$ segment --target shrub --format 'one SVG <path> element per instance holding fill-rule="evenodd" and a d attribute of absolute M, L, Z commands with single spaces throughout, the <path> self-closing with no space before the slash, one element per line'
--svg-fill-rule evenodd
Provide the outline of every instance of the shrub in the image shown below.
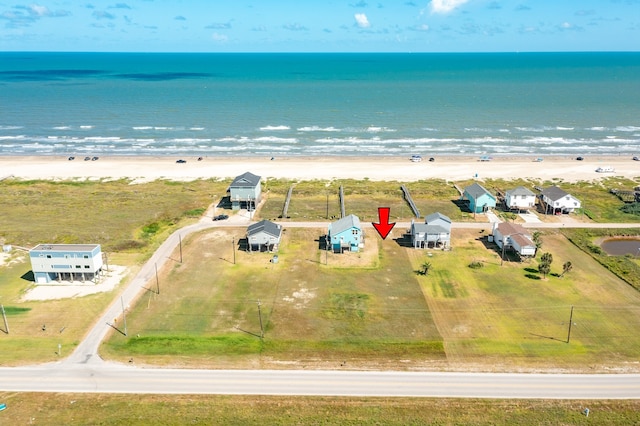
<path fill-rule="evenodd" d="M 479 269 L 483 267 L 484 266 L 482 262 L 478 261 L 473 261 L 467 266 L 472 269 Z"/>

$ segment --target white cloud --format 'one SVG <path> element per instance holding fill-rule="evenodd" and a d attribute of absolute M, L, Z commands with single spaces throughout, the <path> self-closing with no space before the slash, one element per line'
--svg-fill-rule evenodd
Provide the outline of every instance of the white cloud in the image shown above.
<path fill-rule="evenodd" d="M 468 2 L 470 0 L 433 0 L 430 2 L 431 8 L 431 12 L 435 14 L 445 14 L 450 12 L 462 5 Z"/>
<path fill-rule="evenodd" d="M 370 27 L 370 24 L 366 15 L 367 14 L 362 13 L 358 13 L 354 15 L 354 16 L 357 26 L 361 28 L 366 28 Z"/>
<path fill-rule="evenodd" d="M 221 43 L 224 43 L 228 41 L 228 37 L 226 35 L 222 34 L 216 32 L 211 35 L 213 41 Z"/>
<path fill-rule="evenodd" d="M 565 22 L 561 24 L 561 27 L 564 29 L 571 29 L 572 27 L 572 26 L 569 22 Z"/>

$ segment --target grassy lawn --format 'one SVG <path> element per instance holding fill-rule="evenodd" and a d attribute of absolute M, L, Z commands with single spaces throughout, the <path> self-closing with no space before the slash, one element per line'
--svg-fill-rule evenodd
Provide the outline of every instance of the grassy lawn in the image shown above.
<path fill-rule="evenodd" d="M 160 275 L 160 295 L 148 292 L 128 316 L 129 337 L 114 334 L 104 346 L 105 354 L 121 359 L 135 358 L 136 362 L 149 363 L 221 366 L 226 362 L 247 366 L 307 365 L 336 367 L 340 364 L 387 368 L 408 366 L 428 360 L 443 360 L 442 343 L 404 249 L 393 242 L 370 237 L 363 252 L 340 255 L 318 251 L 318 240 L 323 230 L 287 229 L 276 264 L 269 262 L 272 254 L 237 251 L 233 262 L 232 242 L 243 238 L 244 230 L 218 230 L 197 235 L 183 244 L 184 263 L 172 265 Z"/>
<path fill-rule="evenodd" d="M 409 252 L 414 269 L 427 259 L 432 265 L 429 275 L 419 278 L 432 314 L 445 343 L 447 358 L 453 367 L 478 365 L 483 369 L 558 369 L 603 371 L 607 366 L 622 369 L 637 363 L 640 350 L 640 337 L 637 332 L 640 322 L 640 293 L 606 270 L 559 234 L 546 232 L 541 252 L 550 252 L 554 259 L 550 276 L 544 278 L 537 273 L 537 262 L 533 260 L 527 262 L 507 261 L 501 267 L 498 251 L 479 234 L 472 231 L 459 231 L 454 234 L 453 252 L 436 252 L 430 257 L 418 251 Z M 571 340 L 567 343 L 570 308 L 573 304 L 574 310 Z M 562 264 L 570 260 L 574 266 L 572 271 L 561 278 Z M 472 269 L 466 266 L 475 261 L 485 265 L 479 269 Z"/>
<path fill-rule="evenodd" d="M 5 424 L 120 425 L 124 424 L 147 425 L 208 425 L 212 424 L 245 425 L 279 425 L 302 424 L 343 425 L 412 425 L 423 424 L 456 425 L 466 424 L 481 425 L 572 425 L 583 424 L 630 425 L 640 423 L 640 402 L 633 400 L 605 400 L 601 401 L 563 400 L 476 400 L 472 399 L 303 397 L 188 395 L 155 395 L 20 393 L 0 393 L 0 400 L 9 407 L 0 416 Z M 588 418 L 581 413 L 586 406 L 591 413 Z"/>
<path fill-rule="evenodd" d="M 51 301 L 21 301 L 22 294 L 34 283 L 20 278 L 31 270 L 27 258 L 27 263 L 22 262 L 0 268 L 0 302 L 5 308 L 9 330 L 7 334 L 3 323 L 0 319 L 0 340 L 2 347 L 0 354 L 0 362 L 2 366 L 56 361 L 60 359 L 57 345 L 61 344 L 61 356 L 67 356 L 73 350 L 94 320 L 114 297 L 112 292 L 71 299 L 63 299 Z"/>
<path fill-rule="evenodd" d="M 110 181 L 22 181 L 7 179 L 0 182 L 0 203 L 3 207 L 0 216 L 0 242 L 18 246 L 31 247 L 39 243 L 100 243 L 111 264 L 129 266 L 131 274 L 172 230 L 200 216 L 212 202 L 224 195 L 227 183 L 214 181 L 178 182 L 157 181 L 133 186 L 126 180 Z M 20 250 L 13 250 L 8 259 L 14 261 L 0 266 L 0 304 L 5 305 L 10 333 L 6 334 L 4 324 L 0 322 L 0 339 L 3 349 L 0 353 L 0 365 L 47 362 L 59 359 L 58 348 L 60 343 L 62 356 L 68 355 L 78 343 L 89 327 L 115 296 L 113 292 L 79 298 L 50 301 L 21 301 L 23 294 L 34 284 L 29 279 L 31 269 L 27 253 Z"/>

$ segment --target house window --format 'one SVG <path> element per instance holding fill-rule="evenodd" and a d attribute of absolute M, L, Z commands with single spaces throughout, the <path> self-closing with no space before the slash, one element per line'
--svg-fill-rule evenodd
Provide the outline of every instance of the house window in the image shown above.
<path fill-rule="evenodd" d="M 353 231 L 352 229 L 352 235 L 358 235 L 358 230 L 354 229 Z"/>
<path fill-rule="evenodd" d="M 75 265 L 76 270 L 77 269 L 81 269 L 81 265 Z"/>
<path fill-rule="evenodd" d="M 86 269 L 90 269 L 90 266 L 89 265 L 85 265 L 84 268 Z"/>
<path fill-rule="evenodd" d="M 53 257 L 50 255 L 46 255 L 47 260 L 48 259 L 51 259 Z"/>
<path fill-rule="evenodd" d="M 83 255 L 83 258 L 87 259 L 90 257 L 87 255 Z"/>

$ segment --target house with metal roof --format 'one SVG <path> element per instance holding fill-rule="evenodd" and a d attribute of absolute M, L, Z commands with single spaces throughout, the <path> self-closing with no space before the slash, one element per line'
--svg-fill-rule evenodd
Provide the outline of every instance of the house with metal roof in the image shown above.
<path fill-rule="evenodd" d="M 410 230 L 409 230 L 413 247 L 418 248 L 440 247 L 445 248 L 450 247 L 451 220 L 446 216 L 440 213 L 436 212 L 425 217 L 425 223 L 416 223 L 412 221 Z"/>
<path fill-rule="evenodd" d="M 519 186 L 513 189 L 505 191 L 505 205 L 507 209 L 514 210 L 526 210 L 534 208 L 536 204 L 536 194 L 530 190 L 522 186 Z"/>
<path fill-rule="evenodd" d="M 341 253 L 345 251 L 350 251 L 357 252 L 364 247 L 364 235 L 361 227 L 359 218 L 352 214 L 342 218 L 335 222 L 329 224 L 327 237 L 329 242 L 328 247 L 337 253 Z"/>
<path fill-rule="evenodd" d="M 263 220 L 249 226 L 247 230 L 247 247 L 248 251 L 277 251 L 282 238 L 282 226 L 273 222 L 267 220 Z"/>
<path fill-rule="evenodd" d="M 491 208 L 495 208 L 496 204 L 496 197 L 478 183 L 476 182 L 464 189 L 462 200 L 468 200 L 470 211 L 474 213 L 483 213 Z"/>
<path fill-rule="evenodd" d="M 40 244 L 28 251 L 36 284 L 48 284 L 52 282 L 94 281 L 98 279 L 101 273 L 103 265 L 101 246 L 97 244 Z"/>
<path fill-rule="evenodd" d="M 513 250 L 521 257 L 531 257 L 536 255 L 537 247 L 533 240 L 531 233 L 525 228 L 518 224 L 506 222 L 496 223 L 495 222 L 492 234 L 494 240 L 501 250 Z"/>
<path fill-rule="evenodd" d="M 581 207 L 581 201 L 566 192 L 557 186 L 552 186 L 541 190 L 540 197 L 546 214 L 568 214 Z"/>
<path fill-rule="evenodd" d="M 261 177 L 248 172 L 245 173 L 236 177 L 230 185 L 228 190 L 233 210 L 246 209 L 250 210 L 255 208 L 261 199 Z"/>

